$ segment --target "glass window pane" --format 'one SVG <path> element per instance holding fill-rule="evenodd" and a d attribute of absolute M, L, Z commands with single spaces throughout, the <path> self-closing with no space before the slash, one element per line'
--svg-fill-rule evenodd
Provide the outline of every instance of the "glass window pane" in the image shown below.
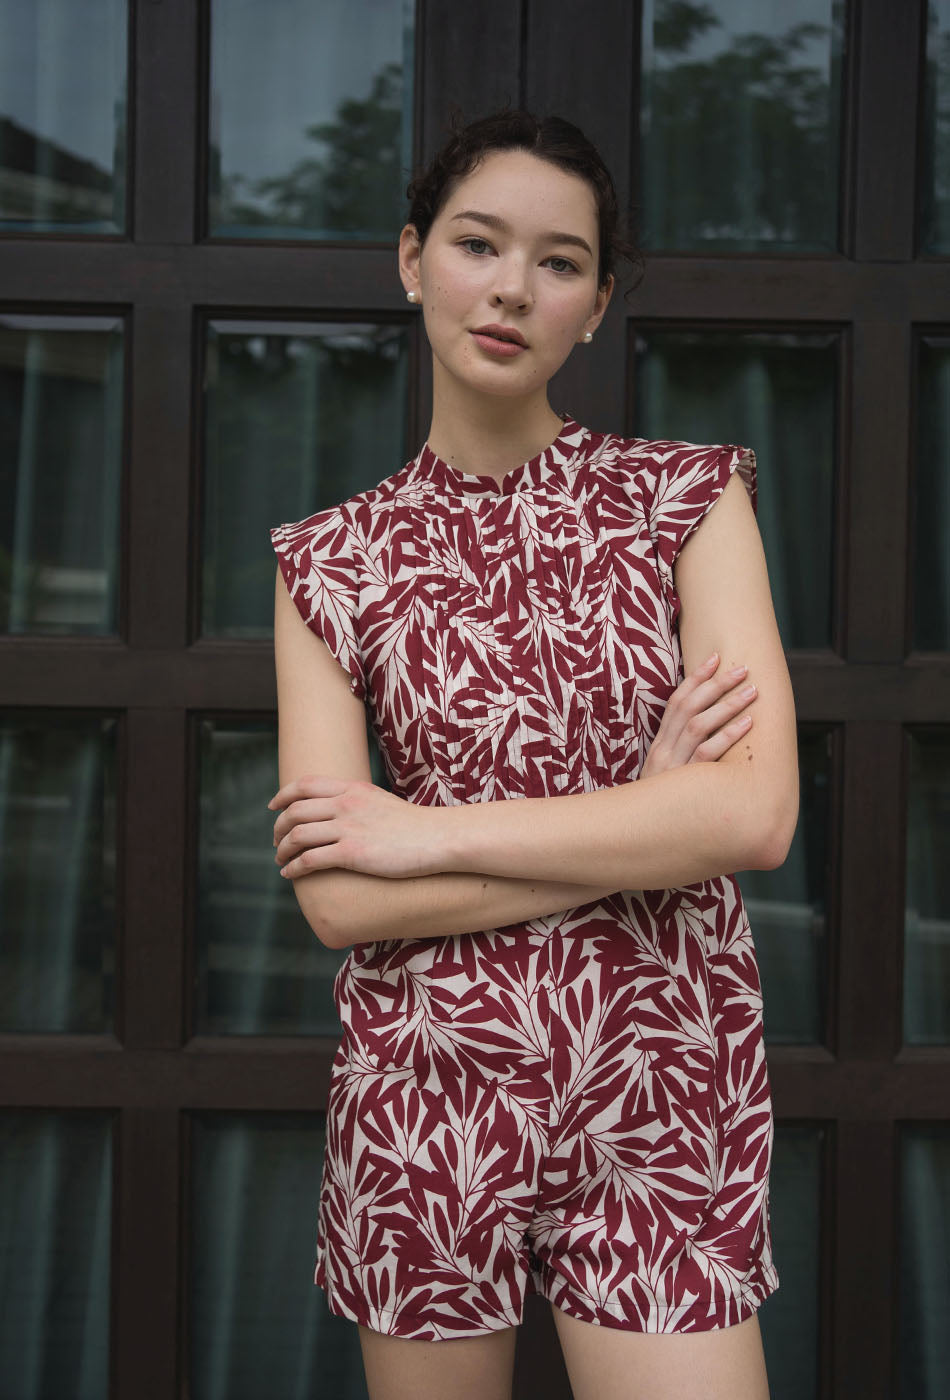
<path fill-rule="evenodd" d="M 218 237 L 395 241 L 406 217 L 405 188 L 412 170 L 414 0 L 266 0 L 214 0 L 211 18 L 211 109 L 208 234 Z"/>
<path fill-rule="evenodd" d="M 127 119 L 128 0 L 49 0 L 0 0 L 0 230 L 112 233 L 125 231 L 127 204 L 125 182 Z"/>
<path fill-rule="evenodd" d="M 195 1400 L 301 1400 L 330 1395 L 336 1400 L 367 1400 L 357 1328 L 327 1310 L 325 1293 L 313 1283 L 317 1206 L 325 1140 L 324 1115 L 198 1115 L 192 1120 L 193 1160 L 190 1396 Z"/>
<path fill-rule="evenodd" d="M 402 467 L 406 454 L 408 329 L 399 324 L 218 322 L 209 324 L 205 384 L 205 429 L 202 630 L 207 637 L 260 637 L 272 635 L 275 563 L 268 532 L 261 522 L 296 521 L 374 485 Z"/>
<path fill-rule="evenodd" d="M 270 721 L 219 721 L 207 717 L 200 722 L 200 816 L 199 820 L 196 1027 L 198 1033 L 341 1035 L 332 996 L 332 982 L 347 950 L 330 950 L 313 934 L 295 898 L 292 882 L 280 878 L 272 843 L 275 814 L 265 804 L 279 788 L 275 725 Z"/>
<path fill-rule="evenodd" d="M 737 877 L 749 917 L 763 989 L 765 1034 L 768 1043 L 815 1043 L 824 1040 L 828 959 L 828 914 L 831 890 L 831 796 L 832 732 L 821 727 L 801 725 L 799 729 L 800 818 L 785 864 L 771 871 L 742 871 Z"/>
<path fill-rule="evenodd" d="M 950 1042 L 950 728 L 919 728 L 908 735 L 908 755 L 904 991 L 904 1039 L 909 1044 L 937 1044 Z"/>
<path fill-rule="evenodd" d="M 921 240 L 920 251 L 925 254 L 950 255 L 950 0 L 927 0 L 926 51 L 923 76 L 921 143 L 921 215 L 920 220 Z"/>
<path fill-rule="evenodd" d="M 758 523 L 762 535 L 779 629 L 786 649 L 829 647 L 832 639 L 832 553 L 834 534 L 835 418 L 837 374 L 837 337 L 831 334 L 702 332 L 641 329 L 636 337 L 636 434 L 645 438 L 684 440 L 699 443 L 739 443 L 755 450 L 758 464 Z"/>
<path fill-rule="evenodd" d="M 913 646 L 919 650 L 950 650 L 950 451 L 950 337 L 928 336 L 920 342 L 918 369 L 919 398 L 916 464 L 916 501 L 912 565 L 914 572 L 914 615 Z"/>
<path fill-rule="evenodd" d="M 113 1023 L 116 902 L 116 719 L 51 711 L 29 714 L 7 711 L 0 716 L 0 1032 L 105 1032 Z"/>
<path fill-rule="evenodd" d="M 772 1400 L 817 1400 L 820 1302 L 821 1194 L 824 1147 L 827 1129 L 819 1125 L 797 1122 L 776 1122 L 770 1182 L 770 1218 L 774 1256 L 781 1287 L 758 1310 Z"/>
<path fill-rule="evenodd" d="M 0 313 L 0 631 L 15 634 L 112 634 L 117 630 L 117 604 L 123 411 L 123 326 L 118 318 L 29 316 Z"/>
<path fill-rule="evenodd" d="M 716 0 L 715 4 L 667 4 L 660 0 L 643 0 L 640 144 L 642 243 L 647 248 L 669 250 L 703 249 L 829 252 L 838 250 L 838 204 L 845 0 L 798 0 L 794 6 L 757 0 Z"/>
<path fill-rule="evenodd" d="M 30 1110 L 0 1113 L 0 1364 L 3 1395 L 22 1400 L 45 1400 L 68 1396 L 72 1400 L 106 1400 L 109 1390 L 109 1345 L 112 1185 L 112 1125 L 108 1114 L 83 1112 L 55 1113 Z"/>
<path fill-rule="evenodd" d="M 943 1400 L 950 1391 L 950 1328 L 946 1325 L 950 1312 L 950 1128 L 946 1123 L 907 1125 L 902 1133 L 901 1174 L 900 1306 L 899 1356 L 900 1400 Z"/>

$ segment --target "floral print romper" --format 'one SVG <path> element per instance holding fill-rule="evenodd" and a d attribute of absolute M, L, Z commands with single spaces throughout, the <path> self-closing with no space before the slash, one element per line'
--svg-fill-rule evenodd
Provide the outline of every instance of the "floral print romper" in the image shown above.
<path fill-rule="evenodd" d="M 316 1279 L 333 1313 L 383 1333 L 426 1340 L 474 1336 L 521 1322 L 525 1291 L 537 1291 L 575 1319 L 653 1333 L 702 1331 L 744 1321 L 776 1287 L 767 1199 L 774 1124 L 764 1049 L 760 980 L 747 916 L 734 875 L 672 889 L 624 890 L 574 909 L 479 933 L 354 944 L 335 978 L 334 998 L 343 1033 L 333 1064 L 317 1229 Z M 425 446 L 402 470 L 339 505 L 270 531 L 284 580 L 304 620 L 329 646 L 367 706 L 393 791 L 412 802 L 442 805 L 588 792 L 636 780 L 671 694 L 683 677 L 672 566 L 679 550 L 737 470 L 756 504 L 756 461 L 750 448 L 596 434 L 565 415 L 551 446 L 497 480 L 453 468 Z"/>

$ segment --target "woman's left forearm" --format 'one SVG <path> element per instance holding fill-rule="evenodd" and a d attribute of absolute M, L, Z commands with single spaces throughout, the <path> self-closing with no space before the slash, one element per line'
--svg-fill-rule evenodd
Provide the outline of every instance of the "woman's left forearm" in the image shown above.
<path fill-rule="evenodd" d="M 753 775 L 737 763 L 692 764 L 591 793 L 458 805 L 444 810 L 442 869 L 536 879 L 576 880 L 628 889 L 659 889 L 691 884 L 738 870 L 773 868 L 784 860 L 792 834 L 787 823 L 763 810 L 761 802 L 751 800 Z"/>

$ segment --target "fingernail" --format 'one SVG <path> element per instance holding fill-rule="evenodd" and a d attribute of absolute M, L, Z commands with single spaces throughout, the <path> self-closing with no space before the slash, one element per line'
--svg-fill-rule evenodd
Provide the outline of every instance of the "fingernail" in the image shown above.
<path fill-rule="evenodd" d="M 710 665 L 718 659 L 718 652 L 713 652 L 707 659 L 704 665 Z"/>
<path fill-rule="evenodd" d="M 735 667 L 730 670 L 729 675 L 738 677 L 746 673 L 748 667 L 745 665 L 741 665 Z"/>

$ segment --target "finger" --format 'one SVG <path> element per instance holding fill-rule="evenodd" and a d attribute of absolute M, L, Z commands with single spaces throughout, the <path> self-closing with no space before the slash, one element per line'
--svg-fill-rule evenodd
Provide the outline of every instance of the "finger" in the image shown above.
<path fill-rule="evenodd" d="M 693 720 L 694 729 L 704 738 L 720 728 L 749 706 L 754 703 L 758 696 L 757 687 L 750 682 L 748 685 L 737 687 L 716 703 L 698 713 Z"/>
<path fill-rule="evenodd" d="M 325 775 L 311 774 L 299 777 L 281 786 L 267 804 L 268 809 L 285 808 L 292 802 L 307 797 L 338 796 L 346 787 L 345 781 Z"/>
<path fill-rule="evenodd" d="M 298 799 L 280 813 L 274 824 L 274 845 L 279 845 L 286 835 L 295 827 L 303 823 L 329 820 L 337 813 L 332 798 L 312 798 L 306 800 Z"/>
<path fill-rule="evenodd" d="M 319 847 L 311 847 L 301 852 L 282 866 L 279 872 L 282 877 L 291 879 L 338 866 L 340 862 L 335 843 L 330 843 Z"/>
<path fill-rule="evenodd" d="M 747 715 L 733 721 L 716 732 L 696 748 L 689 762 L 707 762 L 716 761 L 729 751 L 740 738 L 747 734 L 753 723 L 751 715 Z"/>
<path fill-rule="evenodd" d="M 672 693 L 663 715 L 662 726 L 669 737 L 678 739 L 685 724 L 719 699 L 725 689 L 736 684 L 739 678 L 725 679 L 723 674 L 713 675 L 715 668 L 707 662 L 683 679 Z"/>
<path fill-rule="evenodd" d="M 698 713 L 726 694 L 742 686 L 747 680 L 748 668 L 745 664 L 726 670 L 721 670 L 706 679 L 689 677 L 681 685 L 680 703 L 692 713 Z"/>
<path fill-rule="evenodd" d="M 757 693 L 755 686 L 737 688 L 723 700 L 703 710 L 691 714 L 685 709 L 680 712 L 677 723 L 670 723 L 667 728 L 667 741 L 675 766 L 690 762 L 699 747 L 707 742 L 730 722 L 742 716 L 737 716 L 737 710 L 745 710 L 755 701 Z"/>
<path fill-rule="evenodd" d="M 296 856 L 303 850 L 322 847 L 339 839 L 339 831 L 331 816 L 321 821 L 302 822 L 298 821 L 292 825 L 278 842 L 274 860 L 282 864 Z"/>

